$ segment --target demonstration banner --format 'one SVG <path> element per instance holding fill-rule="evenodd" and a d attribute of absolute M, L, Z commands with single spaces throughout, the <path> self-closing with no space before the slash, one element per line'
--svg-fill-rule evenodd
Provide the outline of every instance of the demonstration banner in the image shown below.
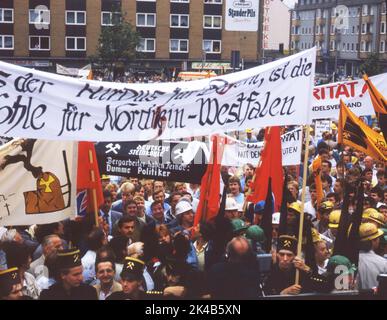
<path fill-rule="evenodd" d="M 308 123 L 312 96 L 316 53 L 317 49 L 313 48 L 273 62 L 239 72 L 218 77 L 189 82 L 138 84 L 112 83 L 77 79 L 25 68 L 0 62 L 0 135 L 57 140 L 98 141 L 147 141 L 155 139 L 175 139 L 187 137 L 210 135 L 211 133 L 231 131 L 257 127 L 291 125 L 300 125 Z"/>
<path fill-rule="evenodd" d="M 340 99 L 342 99 L 355 115 L 360 116 L 371 115 L 375 114 L 365 81 L 362 79 L 334 83 L 314 87 L 313 93 L 312 108 L 311 116 L 313 120 L 318 119 L 339 119 L 340 103 Z M 377 89 L 385 96 L 387 96 L 387 73 L 383 73 L 370 78 Z"/>
<path fill-rule="evenodd" d="M 54 142 L 45 140 L 23 139 L 15 139 L 0 147 L 0 226 L 10 226 L 52 223 L 66 219 L 74 215 L 75 211 L 76 159 L 77 144 L 72 142 Z"/>
<path fill-rule="evenodd" d="M 206 170 L 209 154 L 208 148 L 206 143 L 197 141 L 188 142 L 182 141 L 172 141 L 156 140 L 158 141 L 136 142 L 98 143 L 95 145 L 100 173 L 110 175 L 119 176 L 147 178 L 159 180 L 188 182 L 189 183 L 199 183 Z"/>
<path fill-rule="evenodd" d="M 227 136 L 228 143 L 225 147 L 222 161 L 222 165 L 231 166 L 242 166 L 248 163 L 257 166 L 259 161 L 261 152 L 263 148 L 263 142 L 251 143 L 247 143 Z M 302 137 L 302 129 L 301 127 L 281 135 L 282 147 L 282 166 L 299 165 L 301 161 Z"/>

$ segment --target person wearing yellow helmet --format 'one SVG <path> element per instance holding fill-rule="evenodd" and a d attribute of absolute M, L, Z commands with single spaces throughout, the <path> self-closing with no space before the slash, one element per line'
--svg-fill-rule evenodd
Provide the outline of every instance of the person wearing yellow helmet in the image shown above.
<path fill-rule="evenodd" d="M 328 226 L 328 230 L 322 234 L 324 236 L 332 240 L 332 242 L 333 244 L 337 236 L 340 219 L 341 214 L 341 210 L 334 210 L 330 213 L 329 217 Z"/>
<path fill-rule="evenodd" d="M 328 226 L 329 220 L 329 216 L 332 211 L 334 208 L 334 204 L 330 201 L 325 201 L 321 203 L 322 204 L 318 207 L 318 211 L 320 219 L 319 221 L 314 222 L 314 225 L 317 230 L 320 234 L 322 234 L 328 231 L 329 227 Z"/>
<path fill-rule="evenodd" d="M 365 222 L 374 223 L 378 228 L 383 227 L 386 223 L 387 222 L 384 215 L 375 209 L 373 208 L 368 208 L 363 212 L 362 217 L 362 221 Z"/>
<path fill-rule="evenodd" d="M 358 275 L 357 282 L 359 289 L 363 290 L 372 289 L 378 286 L 378 282 L 377 278 L 379 274 L 387 273 L 387 260 L 380 256 L 375 253 L 375 250 L 377 250 L 380 244 L 380 240 L 384 233 L 381 229 L 378 229 L 376 225 L 372 223 L 366 222 L 361 224 L 359 230 L 360 242 L 359 247 L 360 251 L 359 256 L 359 270 Z"/>

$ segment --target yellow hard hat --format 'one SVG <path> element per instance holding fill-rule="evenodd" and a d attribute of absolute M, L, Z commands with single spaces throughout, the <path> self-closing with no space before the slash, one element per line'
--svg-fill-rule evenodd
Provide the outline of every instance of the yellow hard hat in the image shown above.
<path fill-rule="evenodd" d="M 337 130 L 337 127 L 335 123 L 332 123 L 331 126 L 332 131 L 333 130 Z"/>
<path fill-rule="evenodd" d="M 301 213 L 301 208 L 298 202 L 295 202 L 291 203 L 289 206 L 288 204 L 288 209 L 292 209 L 298 213 Z"/>
<path fill-rule="evenodd" d="M 369 241 L 375 239 L 376 239 L 384 234 L 384 233 L 382 230 L 378 229 L 376 225 L 372 223 L 364 223 L 362 224 L 361 224 L 359 229 L 360 241 Z"/>
<path fill-rule="evenodd" d="M 382 227 L 386 222 L 386 218 L 385 220 L 384 214 L 380 213 L 380 212 L 373 208 L 367 208 L 363 213 L 362 217 L 363 219 L 371 221 L 375 223 L 379 226 Z"/>
<path fill-rule="evenodd" d="M 329 201 L 324 201 L 324 203 L 323 201 L 319 207 L 319 210 L 329 210 L 334 208 L 334 206 L 333 202 Z"/>
<path fill-rule="evenodd" d="M 312 228 L 311 229 L 312 236 L 313 242 L 313 243 L 317 243 L 315 242 L 321 241 L 320 233 L 316 230 L 318 229 Z"/>
<path fill-rule="evenodd" d="M 252 133 L 254 131 L 251 129 L 246 129 L 246 133 Z"/>
<path fill-rule="evenodd" d="M 110 180 L 110 176 L 106 175 L 102 175 L 101 178 L 101 180 Z"/>
<path fill-rule="evenodd" d="M 330 213 L 329 218 L 329 222 L 328 227 L 331 228 L 338 228 L 340 220 L 341 212 L 341 210 L 334 210 Z"/>

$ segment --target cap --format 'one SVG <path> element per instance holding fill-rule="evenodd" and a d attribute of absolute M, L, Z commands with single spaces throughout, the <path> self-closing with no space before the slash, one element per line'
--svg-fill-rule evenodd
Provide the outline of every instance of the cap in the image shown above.
<path fill-rule="evenodd" d="M 135 258 L 130 257 L 126 257 L 124 263 L 122 271 L 120 275 L 121 279 L 136 280 L 141 280 L 143 275 L 143 272 L 145 264 L 143 261 Z"/>
<path fill-rule="evenodd" d="M 380 229 L 377 228 L 375 224 L 371 223 L 364 223 L 360 225 L 359 231 L 360 237 L 360 241 L 367 241 L 376 239 L 381 236 L 384 235 L 384 232 Z"/>
<path fill-rule="evenodd" d="M 301 208 L 298 202 L 294 202 L 288 205 L 288 209 L 292 209 L 298 213 L 301 213 Z"/>
<path fill-rule="evenodd" d="M 234 233 L 238 233 L 242 231 L 245 231 L 248 227 L 243 220 L 239 219 L 234 219 L 230 221 L 232 222 L 231 223 L 232 227 Z"/>
<path fill-rule="evenodd" d="M 333 274 L 337 273 L 335 271 L 335 270 L 337 266 L 343 266 L 347 268 L 347 269 L 348 270 L 343 273 L 346 274 L 353 273 L 356 269 L 356 268 L 347 257 L 340 255 L 336 255 L 329 258 L 327 266 L 327 271 Z"/>
<path fill-rule="evenodd" d="M 78 249 L 74 248 L 71 249 L 59 250 L 58 249 L 56 261 L 58 267 L 61 268 L 65 269 L 77 267 L 82 265 L 81 261 L 80 252 Z"/>
<path fill-rule="evenodd" d="M 294 236 L 286 235 L 282 235 L 278 238 L 277 251 L 278 252 L 282 250 L 287 250 L 293 252 L 296 256 L 297 252 L 298 239 Z"/>
<path fill-rule="evenodd" d="M 319 210 L 330 210 L 334 208 L 334 204 L 330 201 L 324 201 L 324 203 L 323 201 L 319 207 Z"/>
<path fill-rule="evenodd" d="M 272 219 L 272 224 L 277 225 L 279 225 L 280 221 L 280 212 L 275 212 L 274 214 L 273 212 Z"/>
<path fill-rule="evenodd" d="M 319 232 L 318 233 L 317 229 L 313 228 L 311 228 L 312 238 L 313 243 L 315 243 L 322 240 L 322 239 Z"/>
<path fill-rule="evenodd" d="M 329 218 L 329 222 L 328 227 L 332 229 L 338 228 L 339 226 L 340 219 L 341 215 L 341 210 L 334 210 L 330 213 Z"/>
<path fill-rule="evenodd" d="M 254 213 L 258 214 L 262 214 L 264 209 L 265 203 L 265 201 L 263 200 L 255 204 L 254 209 Z"/>
<path fill-rule="evenodd" d="M 12 268 L 0 271 L 0 297 L 4 297 L 9 295 L 11 293 L 13 285 L 15 285 L 21 283 L 21 281 L 18 273 L 18 269 L 19 268 L 15 267 Z"/>
<path fill-rule="evenodd" d="M 263 229 L 257 225 L 252 225 L 247 228 L 245 236 L 246 238 L 256 242 L 263 243 L 266 239 Z"/>
<path fill-rule="evenodd" d="M 179 201 L 176 205 L 175 210 L 175 215 L 177 216 L 181 214 L 186 212 L 194 210 L 193 209 L 192 204 L 187 200 L 184 198 L 180 200 Z"/>
<path fill-rule="evenodd" d="M 228 197 L 226 198 L 225 209 L 226 211 L 237 210 L 239 209 L 238 205 L 236 201 L 233 197 Z"/>
<path fill-rule="evenodd" d="M 382 227 L 386 222 L 386 220 L 384 216 L 384 214 L 380 213 L 380 212 L 373 208 L 367 208 L 363 213 L 362 218 L 370 221 L 376 223 L 378 227 Z"/>

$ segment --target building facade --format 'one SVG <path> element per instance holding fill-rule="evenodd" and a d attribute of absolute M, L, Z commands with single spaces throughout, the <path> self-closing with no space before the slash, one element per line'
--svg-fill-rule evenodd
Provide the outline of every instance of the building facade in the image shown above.
<path fill-rule="evenodd" d="M 376 54 L 383 69 L 387 71 L 386 28 L 386 2 L 382 0 L 300 0 L 292 12 L 292 17 L 290 33 L 290 49 L 293 53 L 316 46 L 318 50 L 317 72 L 327 74 L 335 73 L 340 76 L 357 76 L 359 72 L 359 66 L 372 54 Z"/>
<path fill-rule="evenodd" d="M 233 32 L 224 30 L 225 0 L 73 0 L 0 0 L 0 59 L 21 65 L 45 68 L 51 68 L 57 63 L 70 67 L 80 67 L 88 63 L 88 58 L 96 53 L 99 38 L 102 28 L 113 24 L 120 7 L 128 22 L 135 26 L 141 37 L 137 50 L 139 54 L 133 66 L 140 68 L 157 69 L 162 67 L 191 69 L 192 63 L 215 62 L 230 62 L 231 50 L 238 50 L 246 65 L 256 65 L 261 53 L 259 36 L 261 29 L 257 32 Z"/>

